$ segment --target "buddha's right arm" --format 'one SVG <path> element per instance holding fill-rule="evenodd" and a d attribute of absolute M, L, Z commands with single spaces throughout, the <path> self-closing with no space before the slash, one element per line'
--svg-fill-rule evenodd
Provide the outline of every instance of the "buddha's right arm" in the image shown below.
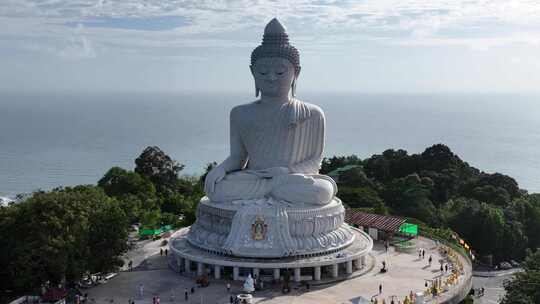
<path fill-rule="evenodd" d="M 248 155 L 243 143 L 239 132 L 236 126 L 235 119 L 233 114 L 234 110 L 230 114 L 230 154 L 228 158 L 224 160 L 222 164 L 221 164 L 227 173 L 234 171 L 241 170 L 245 168 L 248 159 Z"/>

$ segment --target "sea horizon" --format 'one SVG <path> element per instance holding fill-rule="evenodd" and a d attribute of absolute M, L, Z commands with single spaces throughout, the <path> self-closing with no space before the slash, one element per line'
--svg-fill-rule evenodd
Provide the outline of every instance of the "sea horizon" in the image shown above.
<path fill-rule="evenodd" d="M 0 192 L 0 197 L 11 198 L 17 194 L 81 184 L 94 184 L 114 165 L 130 170 L 134 168 L 134 160 L 146 146 L 157 146 L 174 159 L 187 167 L 179 175 L 198 175 L 203 173 L 205 163 L 224 160 L 228 152 L 228 113 L 233 106 L 255 100 L 253 92 L 213 94 L 206 93 L 76 93 L 0 93 Z M 439 93 L 367 93 L 320 93 L 302 94 L 300 90 L 297 98 L 323 107 L 327 118 L 326 157 L 355 154 L 364 159 L 388 149 L 403 149 L 415 154 L 434 144 L 441 143 L 450 147 L 460 158 L 476 168 L 489 173 L 499 172 L 515 178 L 521 188 L 533 193 L 540 192 L 540 122 L 536 117 L 540 111 L 539 94 Z"/>

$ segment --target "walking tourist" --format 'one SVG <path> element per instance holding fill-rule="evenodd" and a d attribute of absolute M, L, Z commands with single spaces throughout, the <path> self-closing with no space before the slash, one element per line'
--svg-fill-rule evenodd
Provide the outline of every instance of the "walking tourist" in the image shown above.
<path fill-rule="evenodd" d="M 168 250 L 166 247 L 165 252 L 165 256 L 168 256 Z"/>
<path fill-rule="evenodd" d="M 430 255 L 428 261 L 430 267 L 432 264 L 432 256 Z"/>
<path fill-rule="evenodd" d="M 160 248 L 160 256 L 163 256 L 163 250 L 164 249 Z"/>
<path fill-rule="evenodd" d="M 188 290 L 186 287 L 184 291 L 185 298 L 186 302 L 188 299 Z"/>
<path fill-rule="evenodd" d="M 381 283 L 379 286 L 379 293 L 380 295 L 382 293 L 382 289 L 383 287 Z"/>
<path fill-rule="evenodd" d="M 144 285 L 145 284 L 141 283 L 139 285 L 139 296 L 142 298 L 144 294 Z"/>
<path fill-rule="evenodd" d="M 230 283 L 227 283 L 226 286 L 228 294 L 230 291 L 231 286 Z"/>

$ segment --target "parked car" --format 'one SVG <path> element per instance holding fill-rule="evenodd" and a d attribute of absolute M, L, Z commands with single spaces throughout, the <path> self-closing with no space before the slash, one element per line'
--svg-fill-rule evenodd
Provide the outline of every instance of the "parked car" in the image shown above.
<path fill-rule="evenodd" d="M 508 262 L 501 262 L 499 266 L 500 269 L 507 270 L 512 268 L 512 265 Z"/>
<path fill-rule="evenodd" d="M 89 279 L 82 279 L 77 283 L 77 287 L 83 289 L 91 288 L 91 287 L 95 286 L 94 282 L 93 282 Z"/>

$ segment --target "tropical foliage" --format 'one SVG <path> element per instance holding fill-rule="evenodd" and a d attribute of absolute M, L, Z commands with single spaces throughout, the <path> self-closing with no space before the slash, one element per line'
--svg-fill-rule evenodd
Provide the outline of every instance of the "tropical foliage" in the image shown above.
<path fill-rule="evenodd" d="M 104 272 L 113 270 L 123 264 L 120 257 L 128 248 L 127 240 L 130 224 L 140 223 L 142 228 L 157 228 L 163 225 L 182 226 L 189 225 L 194 222 L 197 203 L 202 196 L 202 185 L 199 178 L 177 176 L 184 166 L 178 164 L 157 147 L 147 147 L 136 160 L 136 166 L 134 172 L 117 167 L 109 169 L 95 186 L 90 185 L 60 188 L 49 191 L 37 191 L 30 195 L 20 196 L 20 201 L 5 207 L 0 207 L 0 275 L 0 293 L 10 290 L 14 293 L 37 290 L 46 282 L 70 284 L 79 280 L 86 273 Z"/>
<path fill-rule="evenodd" d="M 433 227 L 450 228 L 460 234 L 480 256 L 492 256 L 494 262 L 512 259 L 524 259 L 527 248 L 540 248 L 540 195 L 528 193 L 520 188 L 514 178 L 498 173 L 485 173 L 463 161 L 445 145 L 439 144 L 427 148 L 421 154 L 409 154 L 404 150 L 387 150 L 362 161 L 355 155 L 327 158 L 323 160 L 322 172 L 327 173 L 343 167 L 351 168 L 339 174 L 339 197 L 349 206 L 355 208 L 371 208 L 382 213 L 385 209 L 392 214 L 415 218 Z"/>

